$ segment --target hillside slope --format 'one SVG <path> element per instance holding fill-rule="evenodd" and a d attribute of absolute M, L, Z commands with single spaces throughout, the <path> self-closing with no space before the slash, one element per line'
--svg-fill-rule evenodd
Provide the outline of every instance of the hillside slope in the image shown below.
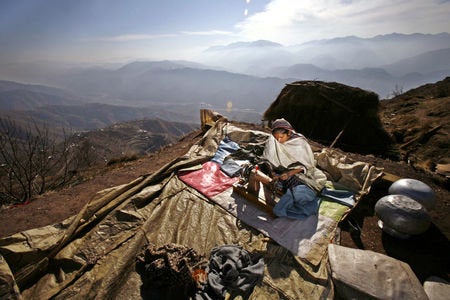
<path fill-rule="evenodd" d="M 427 84 L 402 94 L 390 100 L 381 101 L 382 120 L 384 128 L 391 134 L 398 146 L 401 155 L 401 159 L 415 168 L 431 173 L 438 171 L 437 166 L 450 165 L 450 76 L 434 84 Z"/>
<path fill-rule="evenodd" d="M 389 255 L 408 263 L 422 282 L 429 276 L 436 275 L 448 280 L 450 260 L 448 256 L 450 249 L 449 239 L 450 235 L 450 192 L 445 181 L 435 179 L 444 177 L 431 176 L 429 172 L 417 166 L 423 165 L 406 160 L 394 161 L 371 155 L 347 153 L 353 160 L 369 162 L 400 178 L 413 178 L 423 181 L 433 189 L 436 195 L 436 208 L 430 212 L 432 225 L 427 232 L 407 240 L 396 239 L 382 232 L 378 226 L 378 219 L 374 213 L 374 204 L 382 197 L 386 195 L 390 182 L 381 180 L 374 184 L 371 191 L 350 214 L 348 218 L 352 223 L 343 222 L 341 226 L 340 243 L 344 246 L 369 250 Z M 201 129 L 195 129 L 179 140 L 154 152 L 149 153 L 136 160 L 98 167 L 79 174 L 78 181 L 76 185 L 42 195 L 27 205 L 0 210 L 0 237 L 7 236 L 13 233 L 59 222 L 77 213 L 87 202 L 98 196 L 99 191 L 130 182 L 142 175 L 152 173 L 171 161 L 185 154 L 191 146 L 202 137 Z M 439 158 L 436 162 L 448 162 L 448 129 L 448 97 L 445 93 L 449 78 L 443 81 L 411 91 L 384 104 L 382 110 L 384 123 L 388 131 L 397 136 L 397 141 L 402 149 L 406 149 L 404 153 L 405 157 L 423 157 L 432 160 Z M 243 128 L 264 130 L 261 126 L 239 123 Z M 435 142 L 434 138 L 442 136 L 447 138 Z M 416 138 L 422 137 L 421 132 L 426 132 L 424 138 Z M 429 132 L 425 128 L 434 129 Z M 360 227 L 360 232 L 354 229 Z"/>
<path fill-rule="evenodd" d="M 76 134 L 70 138 L 69 144 L 81 146 L 84 143 L 88 143 L 93 150 L 96 162 L 101 164 L 105 162 L 123 157 L 138 156 L 146 155 L 156 151 L 163 147 L 177 142 L 179 138 L 197 129 L 199 126 L 195 124 L 176 122 L 171 122 L 155 119 L 144 119 L 115 124 L 101 129 Z"/>
<path fill-rule="evenodd" d="M 383 233 L 377 225 L 378 218 L 374 214 L 374 205 L 379 198 L 387 194 L 387 186 L 385 182 L 380 182 L 374 186 L 371 193 L 363 199 L 359 206 L 354 210 L 350 216 L 354 223 L 361 227 L 361 234 L 357 236 L 351 226 L 344 222 L 342 226 L 340 243 L 348 247 L 364 249 L 386 254 L 400 259 L 409 263 L 421 281 L 432 274 L 445 277 L 448 271 L 444 262 L 448 260 L 450 229 L 450 221 L 448 217 L 450 210 L 450 192 L 437 184 L 427 175 L 415 170 L 405 163 L 386 160 L 369 155 L 365 156 L 349 153 L 350 157 L 355 160 L 367 161 L 379 167 L 383 167 L 385 171 L 402 177 L 415 178 L 423 181 L 430 185 L 436 193 L 437 201 L 436 209 L 431 212 L 433 225 L 426 233 L 406 241 L 395 239 Z M 78 184 L 58 191 L 48 193 L 38 198 L 27 205 L 14 207 L 0 211 L 0 237 L 6 236 L 19 231 L 56 223 L 79 212 L 84 205 L 92 199 L 98 197 L 99 191 L 130 182 L 143 174 L 151 174 L 169 162 L 186 153 L 190 147 L 202 137 L 201 130 L 195 130 L 181 139 L 175 144 L 168 146 L 134 161 L 120 163 L 91 170 L 81 175 Z M 261 127 L 249 124 L 238 124 L 249 129 L 262 129 Z"/>

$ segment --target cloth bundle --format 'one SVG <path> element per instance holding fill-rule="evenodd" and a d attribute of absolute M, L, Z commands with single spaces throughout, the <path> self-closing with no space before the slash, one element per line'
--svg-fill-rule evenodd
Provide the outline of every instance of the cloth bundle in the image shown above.
<path fill-rule="evenodd" d="M 232 298 L 239 295 L 246 298 L 250 295 L 256 285 L 262 281 L 264 270 L 264 259 L 259 255 L 251 254 L 240 246 L 236 245 L 223 245 L 212 249 L 209 262 L 208 271 L 208 285 L 205 291 L 196 295 L 195 299 L 224 299 L 228 293 Z"/>

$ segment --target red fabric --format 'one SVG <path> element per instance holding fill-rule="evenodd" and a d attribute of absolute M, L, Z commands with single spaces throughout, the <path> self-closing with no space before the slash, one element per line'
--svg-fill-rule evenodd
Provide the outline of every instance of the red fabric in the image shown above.
<path fill-rule="evenodd" d="M 185 183 L 190 186 L 194 188 L 203 194 L 208 197 L 212 197 L 224 191 L 230 187 L 239 180 L 238 176 L 233 178 L 228 176 L 220 170 L 220 164 L 212 161 L 208 161 L 202 165 L 202 169 L 197 170 L 193 171 L 183 172 L 179 172 L 178 177 Z"/>

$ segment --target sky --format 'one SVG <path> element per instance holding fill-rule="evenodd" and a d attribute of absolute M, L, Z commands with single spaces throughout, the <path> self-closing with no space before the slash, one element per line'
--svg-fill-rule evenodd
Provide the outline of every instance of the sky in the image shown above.
<path fill-rule="evenodd" d="M 68 62 L 125 62 L 135 60 L 149 60 L 178 59 L 193 60 L 209 47 L 228 44 L 239 41 L 269 40 L 286 46 L 299 44 L 313 40 L 327 39 L 352 35 L 365 38 L 396 32 L 405 34 L 450 32 L 450 0 L 159 0 L 0 0 L 0 63 L 43 61 Z"/>

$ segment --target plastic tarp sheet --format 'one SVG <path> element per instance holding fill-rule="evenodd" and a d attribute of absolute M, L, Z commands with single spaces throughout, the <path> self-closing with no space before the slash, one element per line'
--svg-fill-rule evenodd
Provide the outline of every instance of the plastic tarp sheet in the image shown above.
<path fill-rule="evenodd" d="M 326 252 L 328 245 L 333 238 L 335 234 L 339 220 L 348 212 L 349 208 L 343 205 L 323 199 L 322 203 L 327 202 L 320 206 L 318 215 L 312 215 L 307 218 L 302 220 L 286 218 L 275 218 L 267 212 L 250 203 L 244 198 L 238 194 L 234 193 L 232 189 L 227 190 L 227 191 L 212 198 L 214 202 L 220 205 L 239 219 L 268 236 L 300 258 L 315 266 L 319 265 Z"/>
<path fill-rule="evenodd" d="M 227 136 L 240 145 L 250 148 L 262 145 L 267 134 L 242 129 L 229 125 L 226 119 L 222 118 L 217 121 L 193 147 L 183 156 L 176 158 L 153 174 L 140 177 L 130 183 L 110 189 L 91 201 L 76 215 L 60 223 L 19 233 L 0 239 L 0 285 L 7 287 L 4 297 L 12 299 L 108 299 L 142 299 L 142 281 L 135 268 L 137 254 L 147 245 L 160 246 L 172 243 L 188 246 L 207 257 L 213 247 L 229 244 L 241 245 L 247 251 L 261 254 L 264 260 L 264 279 L 254 289 L 249 299 L 320 299 L 333 298 L 334 292 L 330 274 L 327 269 L 327 252 L 320 253 L 320 263 L 313 265 L 295 255 L 288 249 L 277 243 L 263 232 L 256 230 L 198 191 L 182 182 L 176 175 L 179 170 L 197 166 L 210 161 L 223 138 Z M 367 187 L 377 177 L 374 171 L 372 178 L 359 178 L 354 181 Z"/>

